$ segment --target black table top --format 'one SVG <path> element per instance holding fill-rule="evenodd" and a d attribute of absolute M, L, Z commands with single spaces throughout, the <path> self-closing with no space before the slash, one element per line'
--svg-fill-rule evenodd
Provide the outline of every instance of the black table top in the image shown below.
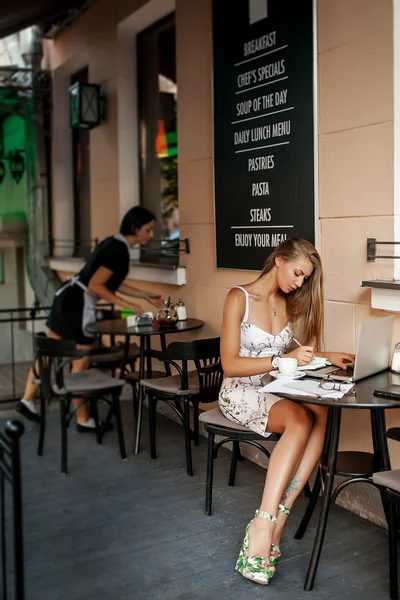
<path fill-rule="evenodd" d="M 87 325 L 87 330 L 93 333 L 109 335 L 123 335 L 147 336 L 165 334 L 172 334 L 185 332 L 199 329 L 204 326 L 204 322 L 200 320 L 191 318 L 182 321 L 178 321 L 176 327 L 161 327 L 161 329 L 157 323 L 147 326 L 135 326 L 127 327 L 127 319 L 114 319 L 101 321 Z"/>
<path fill-rule="evenodd" d="M 359 409 L 388 408 L 400 408 L 400 401 L 374 396 L 373 393 L 374 389 L 385 387 L 391 384 L 395 384 L 400 385 L 400 374 L 389 371 L 385 371 L 359 381 L 355 385 L 354 392 L 344 396 L 340 399 L 331 399 L 292 395 L 291 393 L 284 396 L 297 402 L 334 407 Z M 265 385 L 273 380 L 271 376 L 265 375 L 263 381 Z"/>

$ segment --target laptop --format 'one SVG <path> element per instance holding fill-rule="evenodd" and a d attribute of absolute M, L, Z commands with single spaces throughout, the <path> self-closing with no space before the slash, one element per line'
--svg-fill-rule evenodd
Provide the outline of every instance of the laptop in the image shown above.
<path fill-rule="evenodd" d="M 354 366 L 350 366 L 346 369 L 341 369 L 334 365 L 315 370 L 305 370 L 306 376 L 321 379 L 325 378 L 329 375 L 332 380 L 351 382 L 355 382 L 384 370 L 388 369 L 389 365 L 394 317 L 391 316 L 362 322 L 359 326 L 357 341 L 357 346 Z"/>

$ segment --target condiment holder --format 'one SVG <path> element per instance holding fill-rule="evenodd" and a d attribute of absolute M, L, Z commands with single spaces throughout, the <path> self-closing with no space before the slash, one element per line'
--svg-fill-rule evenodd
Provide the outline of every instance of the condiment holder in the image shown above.
<path fill-rule="evenodd" d="M 176 327 L 178 320 L 178 316 L 175 304 L 171 302 L 169 297 L 168 300 L 164 302 L 163 308 L 157 313 L 156 320 L 160 327 Z"/>

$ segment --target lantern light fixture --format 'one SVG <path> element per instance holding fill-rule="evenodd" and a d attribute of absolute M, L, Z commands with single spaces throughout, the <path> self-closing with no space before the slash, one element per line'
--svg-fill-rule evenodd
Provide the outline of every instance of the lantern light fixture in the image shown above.
<path fill-rule="evenodd" d="M 15 150 L 14 152 L 10 151 L 8 158 L 9 159 L 10 169 L 12 177 L 17 184 L 19 184 L 24 174 L 25 170 L 25 160 L 22 155 L 20 150 Z"/>
<path fill-rule="evenodd" d="M 0 185 L 4 180 L 7 172 L 6 165 L 7 160 L 9 164 L 9 170 L 14 181 L 19 184 L 25 172 L 26 168 L 26 163 L 22 153 L 26 151 L 17 149 L 13 151 L 10 151 L 6 154 L 0 154 Z"/>
<path fill-rule="evenodd" d="M 104 109 L 105 101 L 101 91 L 101 86 L 97 84 L 86 83 L 78 81 L 72 85 L 69 89 L 70 125 L 72 129 L 76 128 L 85 129 L 92 129 L 99 126 L 104 119 Z"/>

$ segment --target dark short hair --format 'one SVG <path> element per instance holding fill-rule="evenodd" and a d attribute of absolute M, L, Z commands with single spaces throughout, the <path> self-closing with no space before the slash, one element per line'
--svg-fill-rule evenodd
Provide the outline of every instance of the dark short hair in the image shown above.
<path fill-rule="evenodd" d="M 137 206 L 132 208 L 126 213 L 121 222 L 120 229 L 120 233 L 123 235 L 131 235 L 135 233 L 135 230 L 140 229 L 144 225 L 156 219 L 153 213 L 147 209 L 139 206 Z"/>

